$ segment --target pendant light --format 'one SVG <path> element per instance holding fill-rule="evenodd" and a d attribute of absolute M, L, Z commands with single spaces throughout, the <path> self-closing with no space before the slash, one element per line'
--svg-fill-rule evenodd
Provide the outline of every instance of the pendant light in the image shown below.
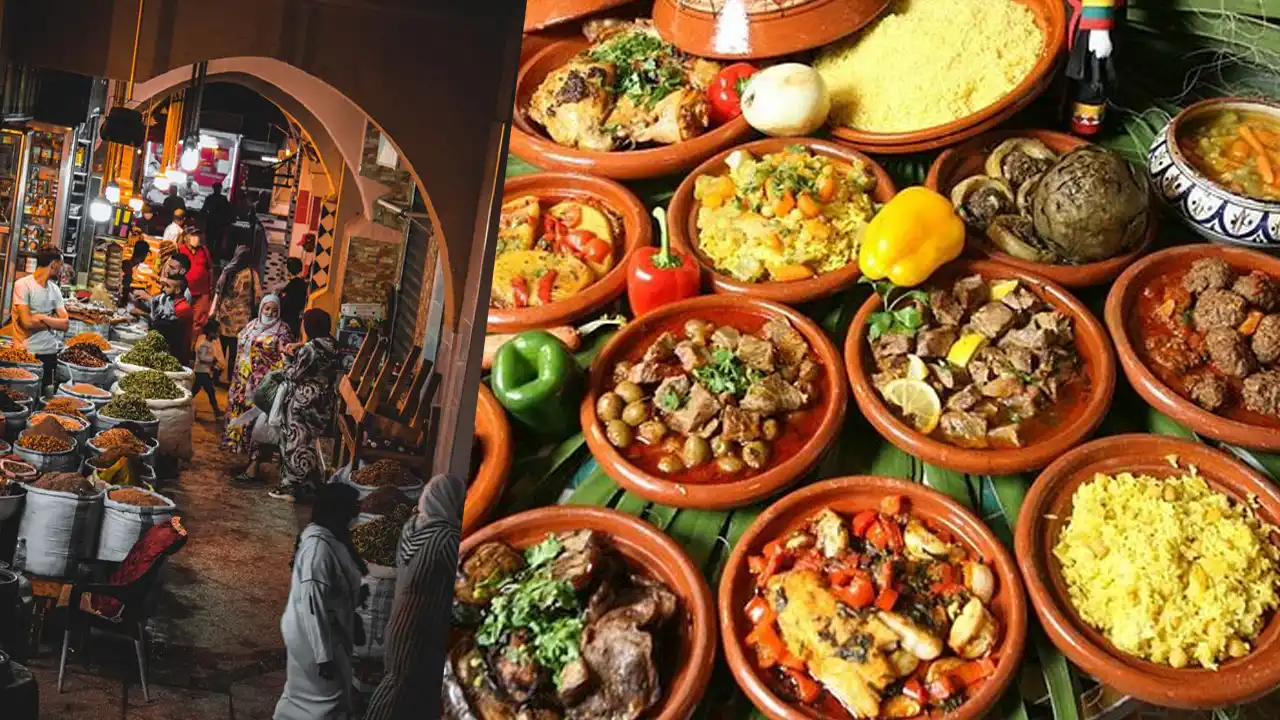
<path fill-rule="evenodd" d="M 93 222 L 100 223 L 107 221 L 111 216 L 113 205 L 102 196 L 94 199 L 90 205 L 90 217 Z"/>
<path fill-rule="evenodd" d="M 138 213 L 142 211 L 144 204 L 143 198 L 139 196 L 134 196 L 128 201 L 128 205 L 134 213 Z"/>

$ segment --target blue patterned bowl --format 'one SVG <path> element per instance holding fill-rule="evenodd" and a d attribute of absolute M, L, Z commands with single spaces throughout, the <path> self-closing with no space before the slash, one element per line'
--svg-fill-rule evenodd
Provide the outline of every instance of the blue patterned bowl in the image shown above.
<path fill-rule="evenodd" d="M 1148 152 L 1148 166 L 1150 177 L 1156 190 L 1191 228 L 1209 241 L 1238 245 L 1271 252 L 1280 251 L 1280 202 L 1264 201 L 1235 194 L 1212 182 L 1198 171 L 1181 152 L 1174 138 L 1187 121 L 1209 113 L 1232 109 L 1264 113 L 1280 118 L 1280 103 L 1263 100 L 1240 98 L 1216 98 L 1197 103 L 1185 109 L 1160 131 Z"/>

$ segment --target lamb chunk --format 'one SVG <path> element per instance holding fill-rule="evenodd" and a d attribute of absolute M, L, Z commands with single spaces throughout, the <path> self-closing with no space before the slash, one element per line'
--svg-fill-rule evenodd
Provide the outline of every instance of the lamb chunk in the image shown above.
<path fill-rule="evenodd" d="M 674 352 L 686 372 L 690 372 L 705 365 L 710 362 L 710 352 L 703 346 L 687 340 L 678 343 L 674 348 Z"/>
<path fill-rule="evenodd" d="M 613 367 L 612 379 L 615 384 L 623 382 L 628 380 L 634 364 L 627 361 L 620 361 Z"/>
<path fill-rule="evenodd" d="M 692 434 L 694 430 L 700 428 L 720 411 L 720 404 L 712 393 L 700 384 L 695 384 L 690 392 L 684 407 L 669 416 L 668 425 L 678 432 L 685 434 Z"/>
<path fill-rule="evenodd" d="M 528 642 L 525 632 L 519 631 L 512 634 L 503 650 L 495 654 L 495 671 L 502 688 L 512 700 L 522 704 L 532 698 L 536 692 L 541 676 L 541 668 L 534 659 L 532 647 Z"/>
<path fill-rule="evenodd" d="M 1020 431 L 1020 425 L 1016 423 L 1012 423 L 989 430 L 987 434 L 987 441 L 989 446 L 1000 448 L 1017 448 L 1022 447 L 1022 441 Z"/>
<path fill-rule="evenodd" d="M 976 331 L 993 340 L 997 338 L 1008 329 L 1015 319 L 1015 314 L 1012 309 L 1000 302 L 990 302 L 978 309 L 970 319 L 970 324 Z"/>
<path fill-rule="evenodd" d="M 644 361 L 664 361 L 672 359 L 677 342 L 674 334 L 670 332 L 663 332 L 650 346 L 646 351 L 643 357 Z"/>
<path fill-rule="evenodd" d="M 689 377 L 685 375 L 667 377 L 660 383 L 654 393 L 654 404 L 661 410 L 668 412 L 673 412 L 681 407 L 690 393 L 692 383 Z M 669 400 L 665 398 L 674 394 L 675 400 Z"/>
<path fill-rule="evenodd" d="M 645 360 L 631 367 L 626 379 L 639 385 L 649 385 L 659 383 L 667 377 L 666 369 L 661 362 L 652 360 Z"/>
<path fill-rule="evenodd" d="M 797 376 L 797 380 L 804 382 L 816 382 L 821 375 L 821 367 L 815 362 L 806 359 L 802 361 L 798 367 Z"/>
<path fill-rule="evenodd" d="M 959 447 L 973 449 L 987 448 L 987 441 L 986 437 L 988 424 L 985 419 L 973 413 L 957 411 L 947 411 L 941 416 L 939 427 L 944 437 L 953 444 Z"/>
<path fill-rule="evenodd" d="M 990 364 L 984 360 L 980 359 L 973 359 L 966 367 L 967 372 L 974 383 L 979 385 L 984 384 L 995 374 Z"/>
<path fill-rule="evenodd" d="M 728 326 L 721 326 L 714 331 L 711 337 L 711 344 L 713 348 L 735 351 L 739 344 L 740 335 L 739 331 L 732 327 Z"/>
<path fill-rule="evenodd" d="M 808 345 L 801 333 L 797 330 L 786 319 L 773 319 L 765 323 L 761 331 L 764 337 L 775 345 L 784 365 L 795 365 L 800 363 L 806 356 L 808 352 Z"/>
<path fill-rule="evenodd" d="M 1187 386 L 1188 394 L 1191 400 L 1201 407 L 1211 412 L 1218 410 L 1226 403 L 1228 389 L 1225 380 L 1212 373 L 1201 373 L 1190 380 Z"/>
<path fill-rule="evenodd" d="M 1035 416 L 1039 410 L 1037 399 L 1040 395 L 1040 391 L 1036 387 L 1032 386 L 1002 399 L 1002 404 L 1009 410 L 1020 417 L 1021 421 Z"/>
<path fill-rule="evenodd" d="M 1035 353 L 1029 349 L 1015 345 L 1011 345 L 1004 348 L 1006 356 L 1013 369 L 1020 373 L 1028 375 L 1034 372 L 1035 368 Z"/>
<path fill-rule="evenodd" d="M 1243 297 L 1229 290 L 1208 290 L 1199 297 L 1193 311 L 1193 321 L 1197 330 L 1204 332 L 1217 328 L 1235 329 L 1241 325 L 1247 316 L 1247 303 Z"/>
<path fill-rule="evenodd" d="M 761 418 L 758 413 L 746 411 L 736 407 L 726 407 L 721 416 L 723 427 L 722 436 L 727 440 L 741 442 L 755 440 L 761 437 Z"/>
<path fill-rule="evenodd" d="M 940 289 L 929 293 L 929 305 L 934 318 L 943 326 L 957 326 L 962 323 L 965 309 L 951 292 L 945 289 Z"/>
<path fill-rule="evenodd" d="M 980 389 L 983 396 L 991 398 L 1008 398 L 1022 391 L 1023 385 L 1021 381 L 1016 377 L 1009 375 L 1002 375 L 982 385 Z"/>
<path fill-rule="evenodd" d="M 877 366 L 884 371 L 901 360 L 912 351 L 913 347 L 912 337 L 907 335 L 895 333 L 883 334 L 872 342 L 872 353 Z"/>
<path fill-rule="evenodd" d="M 1018 312 L 1035 312 L 1042 304 L 1039 298 L 1032 292 L 1026 288 L 1020 286 L 1004 296 L 1001 301 L 1012 309 Z"/>
<path fill-rule="evenodd" d="M 963 369 L 954 366 L 949 363 L 939 363 L 930 366 L 931 373 L 939 385 L 948 390 L 953 390 L 957 388 L 966 381 L 966 374 Z"/>
<path fill-rule="evenodd" d="M 1200 366 L 1205 361 L 1202 352 L 1195 350 L 1182 337 L 1160 336 L 1150 336 L 1145 339 L 1144 344 L 1149 356 L 1154 363 L 1177 374 L 1184 374 Z"/>
<path fill-rule="evenodd" d="M 1183 280 L 1183 287 L 1192 294 L 1197 294 L 1212 290 L 1222 290 L 1231 285 L 1235 277 L 1234 273 L 1230 267 L 1224 260 L 1214 257 L 1207 257 L 1194 262 Z"/>
<path fill-rule="evenodd" d="M 556 696 L 562 706 L 571 707 L 578 705 L 585 699 L 591 688 L 592 678 L 590 670 L 583 659 L 580 657 L 564 666 L 560 673 L 556 683 Z"/>
<path fill-rule="evenodd" d="M 1251 411 L 1270 416 L 1280 416 L 1280 371 L 1273 370 L 1255 373 L 1244 380 L 1242 391 L 1242 395 L 1246 408 Z"/>
<path fill-rule="evenodd" d="M 971 385 L 966 386 L 958 392 L 952 395 L 946 402 L 946 406 L 947 410 L 966 411 L 971 410 L 983 398 L 976 385 Z"/>
<path fill-rule="evenodd" d="M 808 398 L 795 387 L 785 381 L 779 375 L 774 374 L 766 377 L 752 384 L 740 404 L 742 410 L 757 412 L 767 416 L 781 412 L 789 412 L 803 408 L 807 403 Z"/>
<path fill-rule="evenodd" d="M 738 357 L 746 366 L 769 374 L 775 370 L 775 347 L 767 341 L 750 335 L 743 335 L 739 339 L 736 351 Z"/>
<path fill-rule="evenodd" d="M 1255 270 L 1246 275 L 1237 278 L 1231 289 L 1264 312 L 1272 312 L 1280 303 L 1280 290 L 1270 276 L 1263 272 Z"/>
<path fill-rule="evenodd" d="M 1205 334 L 1205 346 L 1208 351 L 1211 362 L 1222 372 L 1230 377 L 1243 378 L 1252 372 L 1256 367 L 1256 361 L 1244 338 L 1232 328 L 1216 328 Z"/>
<path fill-rule="evenodd" d="M 977 309 L 988 301 L 990 297 L 989 287 L 981 275 L 976 274 L 956 281 L 954 285 L 953 292 L 961 307 L 966 311 L 971 311 Z"/>
<path fill-rule="evenodd" d="M 1253 352 L 1259 362 L 1265 365 L 1269 365 L 1280 361 L 1280 314 L 1271 314 L 1262 318 L 1252 337 L 1251 344 Z"/>
<path fill-rule="evenodd" d="M 583 590 L 602 574 L 602 570 L 609 566 L 609 558 L 606 543 L 602 534 L 592 530 L 582 529 L 559 534 L 558 539 L 562 547 L 562 552 L 551 565 L 551 574 L 554 579 L 568 582 L 577 591 Z"/>
<path fill-rule="evenodd" d="M 959 336 L 958 330 L 953 327 L 943 327 L 920 331 L 917 337 L 916 348 L 916 354 L 924 359 L 945 357 L 948 352 Z"/>

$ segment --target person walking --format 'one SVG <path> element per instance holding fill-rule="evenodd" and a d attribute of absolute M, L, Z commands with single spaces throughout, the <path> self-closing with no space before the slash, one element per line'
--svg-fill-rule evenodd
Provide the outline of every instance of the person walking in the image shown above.
<path fill-rule="evenodd" d="M 442 689 L 442 673 L 448 638 L 460 539 L 461 520 L 466 491 L 464 482 L 449 475 L 436 475 L 426 486 L 419 500 L 418 513 L 405 524 L 398 548 L 396 594 L 388 627 L 383 676 L 370 701 L 364 720 L 416 720 L 423 717 L 424 708 L 438 707 Z"/>
<path fill-rule="evenodd" d="M 189 268 L 185 274 L 189 290 L 195 325 L 201 328 L 208 319 L 212 302 L 212 286 L 213 258 L 209 249 L 204 245 L 200 236 L 191 230 L 180 235 L 180 246 L 177 252 L 188 260 Z"/>
<path fill-rule="evenodd" d="M 279 319 L 279 299 L 274 295 L 269 295 L 262 300 L 257 318 L 249 321 L 238 336 L 238 351 L 227 400 L 228 423 L 224 432 L 223 447 L 230 452 L 248 456 L 251 460 L 246 470 L 235 477 L 235 482 L 250 483 L 262 480 L 258 474 L 261 464 L 274 454 L 272 448 L 259 446 L 253 437 L 253 425 L 236 424 L 236 420 L 255 407 L 253 397 L 268 372 L 283 370 L 285 363 L 284 349 L 292 343 L 292 336 L 287 326 Z"/>
<path fill-rule="evenodd" d="M 303 344 L 287 352 L 291 356 L 284 373 L 285 384 L 281 390 L 286 395 L 276 402 L 283 404 L 283 416 L 279 427 L 282 460 L 280 485 L 268 493 L 272 498 L 294 501 L 309 496 L 320 482 L 320 461 L 315 441 L 327 431 L 332 422 L 336 401 L 337 378 L 340 370 L 336 342 L 331 334 L 332 318 L 325 310 L 314 308 L 303 315 Z"/>
<path fill-rule="evenodd" d="M 215 295 L 211 308 L 212 315 L 218 321 L 220 339 L 228 361 L 229 381 L 237 366 L 236 362 L 239 334 L 253 318 L 262 294 L 260 277 L 251 264 L 251 251 L 248 245 L 239 245 L 232 259 L 222 272 L 214 289 Z"/>
<path fill-rule="evenodd" d="M 352 652 L 357 643 L 359 620 L 356 611 L 362 592 L 361 579 L 369 570 L 354 547 L 348 528 L 359 512 L 359 494 L 353 487 L 343 484 L 329 484 L 320 489 L 312 510 L 311 521 L 299 535 L 293 560 L 291 587 L 281 625 L 286 651 L 286 682 L 272 720 L 355 720 L 352 682 L 353 674 Z"/>
<path fill-rule="evenodd" d="M 56 281 L 62 269 L 63 259 L 59 247 L 46 245 L 38 250 L 35 271 L 17 281 L 14 286 L 11 315 L 15 318 L 15 338 L 24 343 L 28 351 L 39 359 L 43 367 L 42 389 L 54 384 L 56 376 L 57 356 L 61 343 L 55 332 L 63 332 L 69 327 L 69 318 L 60 288 Z"/>
<path fill-rule="evenodd" d="M 307 303 L 307 281 L 302 277 L 303 267 L 302 259 L 291 257 L 287 260 L 286 267 L 291 278 L 278 293 L 281 299 L 281 307 L 282 317 L 296 336 L 300 333 L 302 315 Z"/>
<path fill-rule="evenodd" d="M 215 258 L 220 261 L 226 258 L 226 247 L 227 231 L 231 222 L 232 212 L 229 200 L 223 193 L 223 187 L 221 182 L 216 182 L 211 186 L 212 194 L 205 199 L 202 207 L 202 211 L 205 217 L 205 227 L 207 239 L 207 246 Z"/>
<path fill-rule="evenodd" d="M 213 379 L 220 374 L 221 368 L 227 363 L 218 335 L 218 326 L 216 321 L 210 320 L 205 323 L 195 345 L 193 369 L 194 373 L 193 400 L 202 390 L 206 393 L 216 421 L 222 421 L 222 414 L 218 406 L 216 385 Z"/>

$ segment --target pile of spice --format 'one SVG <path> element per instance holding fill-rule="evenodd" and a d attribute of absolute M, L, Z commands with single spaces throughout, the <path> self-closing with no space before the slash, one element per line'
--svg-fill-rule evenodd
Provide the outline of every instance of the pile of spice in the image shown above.
<path fill-rule="evenodd" d="M 9 395 L 5 393 L 0 393 L 0 412 L 6 413 L 16 413 L 24 411 L 27 407 L 17 402 Z"/>
<path fill-rule="evenodd" d="M 71 493 L 85 497 L 95 495 L 98 491 L 89 479 L 76 473 L 65 472 L 46 474 L 38 479 L 32 486 L 40 489 L 55 492 Z"/>
<path fill-rule="evenodd" d="M 390 460 L 380 460 L 372 464 L 358 469 L 351 474 L 351 480 L 356 484 L 367 487 L 404 487 L 416 484 L 416 479 L 397 462 Z"/>
<path fill-rule="evenodd" d="M 412 514 L 410 509 L 401 509 L 385 515 L 373 521 L 358 525 L 351 530 L 351 537 L 357 551 L 367 562 L 390 567 L 394 567 L 396 563 L 396 552 L 402 527 Z"/>
<path fill-rule="evenodd" d="M 32 364 L 39 362 L 37 358 L 25 348 L 9 346 L 9 347 L 0 348 L 0 362 L 6 362 Z"/>
<path fill-rule="evenodd" d="M 85 401 L 70 397 L 62 396 L 58 396 L 46 400 L 43 409 L 48 412 L 56 413 L 62 415 L 67 415 L 75 418 L 84 419 Z"/>
<path fill-rule="evenodd" d="M 59 453 L 66 452 L 72 449 L 73 441 L 48 435 L 26 431 L 21 434 L 16 443 L 20 447 L 37 452 L 46 453 Z"/>
<path fill-rule="evenodd" d="M 47 419 L 51 419 L 58 423 L 65 430 L 72 433 L 81 431 L 86 428 L 86 421 L 51 412 L 36 413 L 30 419 L 30 423 L 34 425 L 38 424 Z"/>
<path fill-rule="evenodd" d="M 167 372 L 178 372 L 184 368 L 181 364 L 168 350 L 167 343 L 162 335 L 156 331 L 150 331 L 142 340 L 137 343 L 126 353 L 119 358 L 121 362 Z"/>
<path fill-rule="evenodd" d="M 90 345 L 70 346 L 59 354 L 59 359 L 69 364 L 91 368 L 101 368 L 106 367 L 109 361 L 101 349 Z"/>
<path fill-rule="evenodd" d="M 109 392 L 99 387 L 86 383 L 75 383 L 67 387 L 68 391 L 78 395 L 101 397 L 109 396 Z"/>
<path fill-rule="evenodd" d="M 128 456 L 140 455 L 146 452 L 147 448 L 145 443 L 128 430 L 121 428 L 113 428 L 97 434 L 92 440 L 92 444 L 100 450 L 118 449 Z"/>
<path fill-rule="evenodd" d="M 111 346 L 109 342 L 100 335 L 93 332 L 84 332 L 78 334 L 66 341 L 67 347 L 84 346 L 94 347 L 104 352 L 111 350 Z"/>
<path fill-rule="evenodd" d="M 143 422 L 151 422 L 156 420 L 155 416 L 146 405 L 145 400 L 140 396 L 130 393 L 125 393 L 114 398 L 100 409 L 98 415 L 118 420 L 129 420 Z"/>
<path fill-rule="evenodd" d="M 38 474 L 35 468 L 30 464 L 16 460 L 8 459 L 0 459 L 0 473 L 6 478 L 25 482 L 35 478 Z"/>
<path fill-rule="evenodd" d="M 368 514 L 381 515 L 389 515 L 402 508 L 413 508 L 413 503 L 399 488 L 392 486 L 384 486 L 376 489 L 366 496 L 361 505 L 361 511 Z"/>
<path fill-rule="evenodd" d="M 38 378 L 31 372 L 21 368 L 11 367 L 0 367 L 0 379 L 6 380 L 28 382 L 34 381 Z"/>
<path fill-rule="evenodd" d="M 141 507 L 155 507 L 164 506 L 168 504 L 164 499 L 152 494 L 136 488 L 123 488 L 109 491 L 108 498 L 115 502 Z"/>
<path fill-rule="evenodd" d="M 30 403 L 33 398 L 22 392 L 12 388 L 0 386 L 0 395 L 6 396 L 16 403 L 23 404 Z"/>
<path fill-rule="evenodd" d="M 183 393 L 176 383 L 162 372 L 157 370 L 146 370 L 126 375 L 120 380 L 119 387 L 127 393 L 134 394 L 144 399 L 172 400 L 182 397 Z"/>

